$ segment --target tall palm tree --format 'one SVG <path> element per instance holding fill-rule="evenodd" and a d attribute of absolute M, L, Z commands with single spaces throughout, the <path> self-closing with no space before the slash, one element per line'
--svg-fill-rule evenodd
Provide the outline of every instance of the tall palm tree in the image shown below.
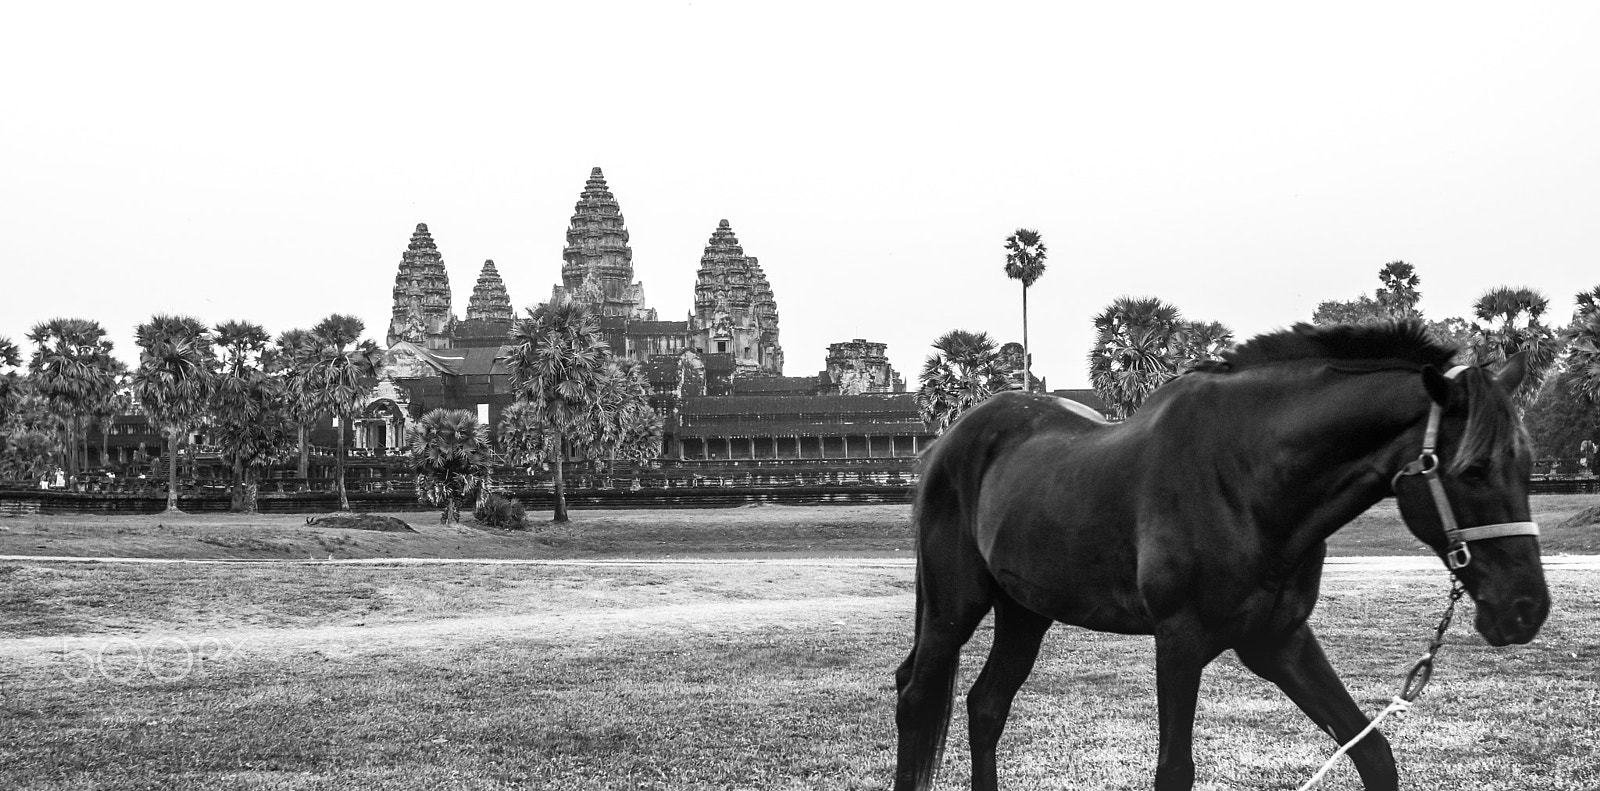
<path fill-rule="evenodd" d="M 1094 319 L 1097 332 L 1096 343 L 1089 355 L 1090 380 L 1096 394 L 1122 418 L 1130 417 L 1157 387 L 1179 374 L 1183 360 L 1182 331 L 1185 325 L 1176 307 L 1155 298 L 1120 297 Z"/>
<path fill-rule="evenodd" d="M 531 309 L 512 326 L 506 360 L 516 401 L 527 403 L 528 420 L 551 433 L 552 445 L 546 449 L 554 464 L 555 498 L 553 522 L 569 522 L 565 501 L 564 462 L 568 440 L 582 447 L 587 441 L 602 384 L 604 364 L 611 354 L 607 343 L 600 338 L 597 321 L 581 304 L 569 299 L 555 299 Z"/>
<path fill-rule="evenodd" d="M 135 329 L 136 341 L 141 350 L 139 364 L 132 377 L 133 394 L 156 428 L 163 433 L 167 444 L 168 474 L 167 513 L 178 513 L 177 497 L 178 485 L 177 456 L 179 442 L 200 424 L 207 412 L 216 363 L 207 327 L 192 317 L 158 315 Z"/>
<path fill-rule="evenodd" d="M 349 511 L 350 507 L 345 479 L 346 455 L 345 437 L 355 413 L 364 406 L 383 365 L 383 354 L 372 340 L 360 338 L 365 324 L 357 317 L 341 314 L 332 314 L 312 328 L 309 338 L 310 349 L 309 364 L 305 372 L 321 406 L 339 419 L 336 449 L 336 483 L 340 510 Z"/>
<path fill-rule="evenodd" d="M 1023 379 L 1025 392 L 1031 392 L 1031 358 L 1029 349 L 1027 291 L 1045 271 L 1046 247 L 1037 229 L 1019 228 L 1004 242 L 1007 251 L 1005 269 L 1007 276 L 1022 283 L 1023 351 Z"/>
<path fill-rule="evenodd" d="M 281 379 L 270 375 L 276 353 L 269 334 L 259 325 L 244 321 L 229 321 L 217 326 L 215 336 L 222 358 L 220 372 L 212 396 L 213 432 L 223 460 L 232 468 L 231 510 L 252 513 L 256 511 L 256 473 L 260 466 L 274 462 L 287 453 L 294 439 Z"/>
<path fill-rule="evenodd" d="M 408 460 L 417 476 L 418 492 L 432 503 L 442 505 L 441 524 L 459 522 L 459 504 L 465 494 L 480 485 L 489 468 L 490 450 L 485 431 L 471 411 L 438 408 L 426 413 L 407 429 Z"/>
<path fill-rule="evenodd" d="M 1377 292 L 1377 303 L 1388 318 L 1395 319 L 1415 318 L 1421 316 L 1416 306 L 1422 296 L 1419 290 L 1420 277 L 1416 272 L 1414 266 L 1402 260 L 1397 260 L 1388 263 L 1380 269 L 1378 275 L 1382 286 Z"/>
<path fill-rule="evenodd" d="M 309 431 L 322 412 L 318 389 L 308 376 L 316 349 L 309 330 L 296 328 L 284 331 L 276 340 L 277 349 L 272 359 L 272 369 L 278 377 L 286 412 L 296 426 L 298 455 L 297 476 L 302 479 L 309 478 Z"/>
<path fill-rule="evenodd" d="M 101 325 L 92 320 L 73 318 L 56 318 L 34 325 L 27 338 L 35 345 L 29 368 L 38 392 L 46 398 L 66 434 L 64 466 L 68 476 L 76 476 L 80 468 L 80 447 L 85 437 L 90 406 L 98 400 L 109 397 L 114 388 L 112 345 Z"/>
<path fill-rule="evenodd" d="M 1561 339 L 1556 331 L 1541 321 L 1549 301 L 1538 291 L 1527 288 L 1498 287 L 1482 295 L 1474 304 L 1474 314 L 1484 324 L 1476 324 L 1474 350 L 1475 362 L 1493 364 L 1503 362 L 1519 351 L 1527 351 L 1527 374 L 1513 397 L 1519 408 L 1524 409 L 1532 403 L 1559 356 Z"/>
<path fill-rule="evenodd" d="M 919 377 L 920 388 L 914 397 L 921 420 L 940 435 L 963 414 L 972 407 L 1007 387 L 1008 373 L 1002 364 L 997 343 L 987 333 L 952 329 L 936 340 L 933 346 L 935 353 L 927 357 Z"/>

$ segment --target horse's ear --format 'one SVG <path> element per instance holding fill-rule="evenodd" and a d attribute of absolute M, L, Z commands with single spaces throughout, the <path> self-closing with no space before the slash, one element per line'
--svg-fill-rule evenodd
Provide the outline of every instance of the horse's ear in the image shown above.
<path fill-rule="evenodd" d="M 1507 393 L 1512 393 L 1517 389 L 1524 379 L 1527 373 L 1527 366 L 1528 350 L 1522 350 L 1513 355 L 1501 368 L 1496 375 L 1496 380 Z"/>
<path fill-rule="evenodd" d="M 1447 405 L 1449 401 L 1451 384 L 1449 379 L 1434 366 L 1428 365 L 1423 368 L 1422 373 L 1424 386 L 1433 401 L 1442 406 Z"/>

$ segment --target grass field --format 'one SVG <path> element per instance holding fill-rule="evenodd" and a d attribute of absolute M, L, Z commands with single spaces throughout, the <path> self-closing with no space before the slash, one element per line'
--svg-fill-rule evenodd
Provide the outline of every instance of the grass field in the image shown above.
<path fill-rule="evenodd" d="M 471 558 L 677 557 L 876 556 L 913 551 L 909 505 L 770 506 L 723 509 L 652 511 L 609 510 L 572 512 L 572 523 L 556 527 L 542 514 L 531 515 L 532 529 L 521 531 L 481 529 L 468 520 L 464 525 L 438 525 L 436 512 L 391 513 L 419 531 L 413 534 L 307 527 L 302 516 L 208 514 L 113 516 L 57 516 L 0 518 L 0 555 L 291 560 L 339 558 Z M 1418 554 L 1426 552 L 1403 526 L 1392 500 L 1378 504 L 1337 533 L 1330 542 L 1330 554 L 1350 556 Z M 1534 515 L 1543 527 L 1542 547 L 1547 554 L 1600 554 L 1600 524 L 1562 526 L 1585 509 L 1600 504 L 1600 495 L 1545 495 L 1532 498 Z"/>
<path fill-rule="evenodd" d="M 851 506 L 638 514 L 576 512 L 572 531 L 478 536 L 417 520 L 420 535 L 362 534 L 353 552 L 373 541 L 425 542 L 442 556 L 497 544 L 507 556 L 543 552 L 569 560 L 527 565 L 168 564 L 0 562 L 0 787 L 26 789 L 887 789 L 894 741 L 892 672 L 909 646 L 912 572 L 902 509 Z M 1411 715 L 1387 725 L 1407 787 L 1457 790 L 1600 788 L 1595 721 L 1600 694 L 1600 572 L 1557 570 L 1550 575 L 1556 608 L 1539 640 L 1527 646 L 1492 650 L 1470 629 L 1470 604 L 1450 636 L 1430 691 Z M 1014 789 L 1148 789 L 1156 751 L 1151 641 L 1057 627 L 1017 705 L 1001 751 L 1002 781 Z M 1334 747 L 1287 700 L 1228 656 L 1208 670 L 1197 726 L 1200 789 L 1294 789 Z M 1350 688 L 1370 711 L 1382 708 L 1431 632 L 1447 587 L 1444 573 L 1344 571 L 1329 571 L 1315 625 Z M 112 555 L 125 546 L 219 546 L 256 531 L 306 532 L 290 524 L 232 525 L 214 520 L 182 525 L 153 543 L 141 524 L 2 521 L 0 555 L 41 533 Z M 1392 515 L 1374 511 L 1347 531 L 1345 554 L 1385 554 Z M 940 789 L 966 786 L 964 720 L 958 709 Z M 1547 529 L 1588 502 L 1541 500 L 1534 505 Z M 961 684 L 970 684 L 988 644 L 985 630 L 969 646 Z M 1552 539 L 1581 547 L 1594 528 L 1575 528 Z M 1323 787 L 1358 788 L 1347 764 Z M 715 554 L 717 536 L 741 545 Z"/>

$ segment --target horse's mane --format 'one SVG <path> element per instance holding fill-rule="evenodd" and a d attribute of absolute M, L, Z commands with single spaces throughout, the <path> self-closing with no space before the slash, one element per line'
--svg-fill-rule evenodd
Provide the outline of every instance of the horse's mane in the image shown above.
<path fill-rule="evenodd" d="M 1222 360 L 1198 364 L 1195 371 L 1222 373 L 1299 360 L 1337 360 L 1375 369 L 1400 366 L 1420 368 L 1431 365 L 1442 372 L 1451 368 L 1458 348 L 1435 338 L 1420 321 L 1408 320 L 1394 322 L 1352 325 L 1313 326 L 1301 323 L 1288 330 L 1260 335 L 1222 355 Z M 1448 467 L 1457 475 L 1476 462 L 1498 463 L 1498 450 L 1510 443 L 1526 447 L 1528 440 L 1510 398 L 1489 396 L 1482 387 L 1495 388 L 1485 371 L 1464 378 L 1481 380 L 1469 386 L 1467 425 Z"/>
<path fill-rule="evenodd" d="M 1427 365 L 1448 369 L 1457 350 L 1454 346 L 1438 341 L 1419 320 L 1380 323 L 1318 326 L 1301 323 L 1290 329 L 1260 335 L 1223 354 L 1221 360 L 1198 364 L 1195 370 L 1218 373 L 1300 360 L 1324 359 L 1381 364 L 1413 365 L 1418 368 Z"/>

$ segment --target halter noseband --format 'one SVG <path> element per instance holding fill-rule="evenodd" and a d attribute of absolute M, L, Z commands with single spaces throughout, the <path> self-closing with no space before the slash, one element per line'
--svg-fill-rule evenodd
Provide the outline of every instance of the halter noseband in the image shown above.
<path fill-rule="evenodd" d="M 1419 457 L 1400 469 L 1390 483 L 1395 491 L 1402 476 L 1421 475 L 1427 483 L 1443 527 L 1448 547 L 1445 559 L 1448 568 L 1453 571 L 1466 567 L 1470 563 L 1472 556 L 1468 546 L 1469 541 L 1520 535 L 1539 536 L 1538 523 L 1530 521 L 1502 523 L 1465 528 L 1459 527 L 1438 473 L 1440 463 L 1436 452 L 1438 432 L 1443 410 L 1442 405 L 1435 401 L 1431 407 Z M 1452 380 L 1469 366 L 1461 365 L 1450 369 L 1444 376 Z"/>

